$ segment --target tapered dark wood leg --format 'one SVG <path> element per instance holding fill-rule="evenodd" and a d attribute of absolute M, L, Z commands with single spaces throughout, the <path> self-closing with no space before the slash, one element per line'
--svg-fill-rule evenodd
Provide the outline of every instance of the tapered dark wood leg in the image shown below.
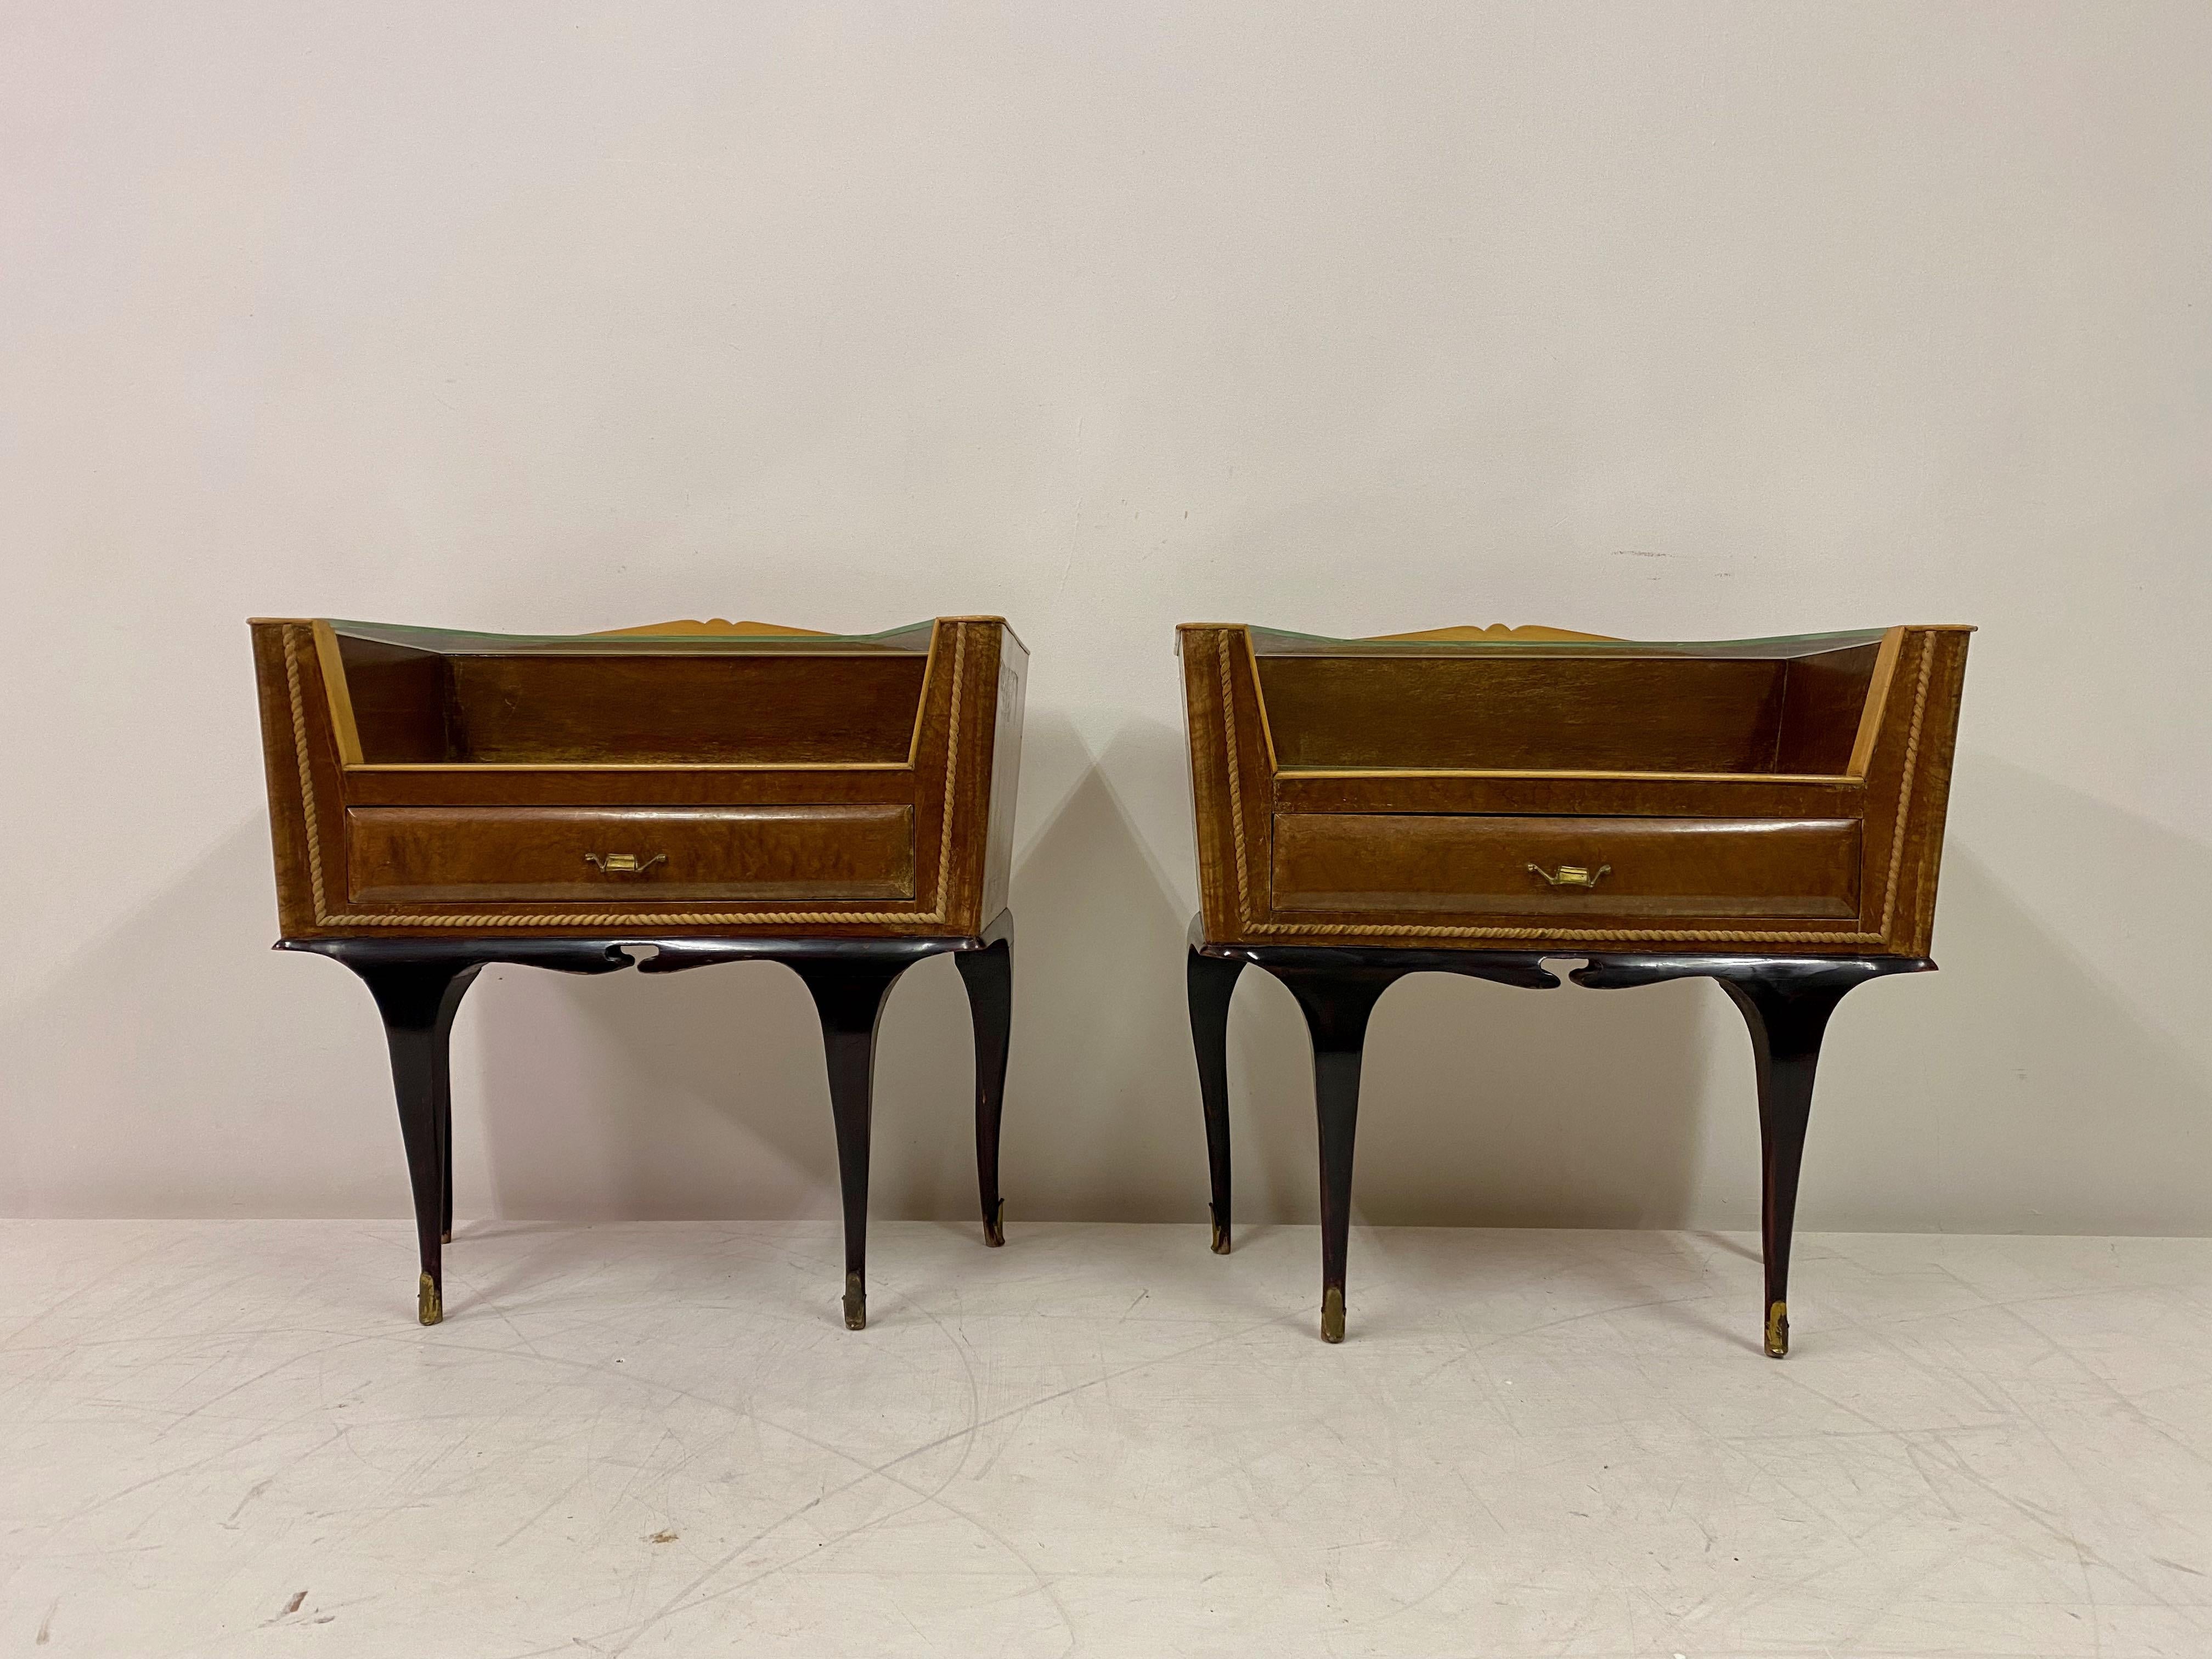
<path fill-rule="evenodd" d="M 817 957 L 790 961 L 813 996 L 822 1026 L 838 1152 L 844 1221 L 846 1268 L 843 1310 L 848 1329 L 863 1330 L 866 1324 L 865 1271 L 873 1071 L 877 1031 L 887 994 L 907 963 Z"/>
<path fill-rule="evenodd" d="M 1793 972 L 1720 978 L 1720 982 L 1743 1014 L 1749 1030 L 1756 1061 L 1763 1165 L 1762 1235 L 1765 1275 L 1765 1352 L 1780 1358 L 1789 1349 L 1787 1298 L 1789 1268 L 1802 1163 L 1820 1046 L 1831 1014 L 1845 993 L 1865 979 L 1865 974 L 1808 972 L 1792 963 Z"/>
<path fill-rule="evenodd" d="M 1211 1180 L 1212 1248 L 1215 1254 L 1231 1253 L 1232 1172 L 1226 1048 L 1227 1028 L 1234 989 L 1245 964 L 1242 960 L 1206 955 L 1193 947 L 1187 958 L 1187 993 L 1188 1013 L 1200 1081 Z"/>
<path fill-rule="evenodd" d="M 449 1041 L 438 1043 L 434 1055 L 435 1068 L 433 1107 L 439 1151 L 441 1200 L 441 1243 L 451 1243 L 453 1223 L 453 1168 Z"/>
<path fill-rule="evenodd" d="M 954 955 L 969 1000 L 975 1051 L 976 1158 L 980 1201 L 985 1244 L 994 1247 L 1004 1244 L 1003 1206 L 999 1181 L 1000 1127 L 1011 1034 L 1012 994 L 1010 943 L 1003 938 L 981 951 L 959 951 Z"/>
<path fill-rule="evenodd" d="M 455 1012 L 482 964 L 447 957 L 421 960 L 347 961 L 368 986 L 385 1024 L 416 1214 L 419 1252 L 418 1318 L 424 1326 L 438 1324 L 443 1317 L 441 1243 L 451 1229 L 449 1036 Z"/>
<path fill-rule="evenodd" d="M 1705 957 L 1607 954 L 1594 957 L 1571 975 L 1577 983 L 1595 989 L 1627 988 L 1688 977 L 1712 977 L 1728 994 L 1747 1021 L 1757 1066 L 1763 1169 L 1762 1228 L 1765 1270 L 1765 1352 L 1778 1358 L 1789 1352 L 1787 1281 L 1801 1165 L 1820 1046 L 1831 1014 L 1847 991 L 1872 979 L 1934 969 L 1929 958 L 1887 956 L 1839 957 Z"/>
<path fill-rule="evenodd" d="M 1322 1335 L 1332 1344 L 1344 1340 L 1346 1320 L 1346 1279 L 1353 1158 L 1364 1042 L 1372 1006 L 1401 972 L 1389 968 L 1270 968 L 1295 995 L 1305 1017 L 1312 1041 L 1319 1138 L 1323 1274 Z"/>

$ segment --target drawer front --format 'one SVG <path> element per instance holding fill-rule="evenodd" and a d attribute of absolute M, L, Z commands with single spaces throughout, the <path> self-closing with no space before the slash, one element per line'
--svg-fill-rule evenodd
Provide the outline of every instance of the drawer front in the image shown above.
<path fill-rule="evenodd" d="M 914 892 L 913 809 L 902 805 L 640 809 L 356 808 L 347 813 L 350 897 L 359 903 L 598 902 L 616 905 L 714 900 L 908 899 Z"/>
<path fill-rule="evenodd" d="M 1858 915 L 1861 837 L 1856 820 L 1280 813 L 1273 818 L 1273 896 L 1277 910 L 1528 915 L 1845 918 Z"/>

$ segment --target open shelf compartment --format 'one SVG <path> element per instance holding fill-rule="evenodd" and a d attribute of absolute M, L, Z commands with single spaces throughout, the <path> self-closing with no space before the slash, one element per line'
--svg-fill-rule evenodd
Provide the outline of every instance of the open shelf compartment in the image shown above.
<path fill-rule="evenodd" d="M 913 758 L 933 630 L 928 623 L 861 638 L 780 632 L 510 636 L 338 622 L 315 624 L 340 749 L 350 766 L 904 766 Z"/>
<path fill-rule="evenodd" d="M 1398 771 L 1583 773 L 1841 777 L 1863 775 L 1901 629 L 1744 641 L 1667 645 L 1584 638 L 1437 637 L 1336 641 L 1255 629 L 1249 634 L 1266 732 L 1276 769 L 1285 772 Z"/>

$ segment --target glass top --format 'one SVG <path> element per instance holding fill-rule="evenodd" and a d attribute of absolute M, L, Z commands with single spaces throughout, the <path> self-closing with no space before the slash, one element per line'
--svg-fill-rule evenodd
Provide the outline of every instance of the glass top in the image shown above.
<path fill-rule="evenodd" d="M 1501 625 L 1488 629 L 1445 629 L 1422 633 L 1364 638 L 1334 638 L 1252 625 L 1249 630 L 1254 653 L 1258 657 L 1601 657 L 1782 659 L 1879 644 L 1885 630 L 1880 629 L 1733 641 L 1657 641 L 1625 640 L 1545 628 L 1507 629 Z"/>
<path fill-rule="evenodd" d="M 840 654 L 927 652 L 934 624 L 927 620 L 870 635 L 836 635 L 749 622 L 676 622 L 630 629 L 574 635 L 500 634 L 325 618 L 337 636 L 445 655 L 653 655 L 716 653 Z"/>

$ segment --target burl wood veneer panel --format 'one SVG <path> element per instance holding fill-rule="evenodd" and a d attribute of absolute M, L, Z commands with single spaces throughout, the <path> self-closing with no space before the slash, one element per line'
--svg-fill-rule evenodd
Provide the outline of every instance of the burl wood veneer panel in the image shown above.
<path fill-rule="evenodd" d="M 1517 655 L 1495 631 L 1455 630 L 1483 648 L 1459 658 L 1433 642 L 1382 655 L 1365 642 L 1297 640 L 1279 654 L 1260 654 L 1243 624 L 1199 624 L 1180 631 L 1205 933 L 1214 942 L 1557 951 L 1923 956 L 1928 954 L 1968 635 L 1963 627 L 1917 626 L 1820 641 L 1580 649 L 1571 635 L 1534 630 L 1540 647 Z"/>
<path fill-rule="evenodd" d="M 1742 772 L 1763 769 L 1773 755 L 1783 701 L 1784 665 L 1760 660 L 1645 660 L 1384 659 L 1300 657 L 1260 659 L 1260 680 L 1279 765 L 1357 769 L 1396 767 Z"/>
<path fill-rule="evenodd" d="M 286 938 L 814 933 L 833 936 L 973 936 L 1002 908 L 1010 866 L 1026 653 L 1000 618 L 942 618 L 908 651 L 738 623 L 659 625 L 618 645 L 534 641 L 504 654 L 492 635 L 443 652 L 354 635 L 302 618 L 257 621 L 252 628 L 282 927 Z M 720 635 L 727 649 L 687 651 L 692 634 Z M 779 635 L 775 649 L 747 650 L 746 639 Z"/>
<path fill-rule="evenodd" d="M 815 805 L 710 808 L 353 808 L 347 812 L 350 898 L 368 903 L 595 902 L 624 906 L 643 901 L 908 899 L 915 893 L 912 807 Z"/>
<path fill-rule="evenodd" d="M 1557 916 L 1583 925 L 1597 917 L 1856 917 L 1861 836 L 1857 822 L 1713 818 L 1280 813 L 1273 819 L 1273 902 L 1280 910 Z M 1592 885 L 1563 884 L 1556 876 L 1561 869 L 1580 872 Z"/>

